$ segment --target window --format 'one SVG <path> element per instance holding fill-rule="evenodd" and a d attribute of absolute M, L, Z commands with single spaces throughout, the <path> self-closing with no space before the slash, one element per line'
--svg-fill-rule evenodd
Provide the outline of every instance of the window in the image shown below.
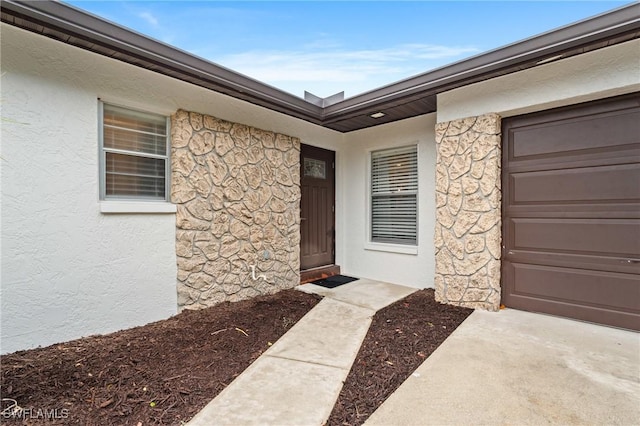
<path fill-rule="evenodd" d="M 168 147 L 168 119 L 163 116 L 101 103 L 102 128 L 101 132 L 101 179 L 100 198 L 104 200 L 161 201 L 167 200 L 169 168 Z"/>
<path fill-rule="evenodd" d="M 371 152 L 371 242 L 413 245 L 417 245 L 417 199 L 418 187 L 417 146 L 413 146 Z"/>

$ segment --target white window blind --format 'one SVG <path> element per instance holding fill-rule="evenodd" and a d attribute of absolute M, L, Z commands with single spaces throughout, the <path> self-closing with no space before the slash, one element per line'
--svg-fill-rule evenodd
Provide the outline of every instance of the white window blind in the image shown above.
<path fill-rule="evenodd" d="M 371 242 L 377 242 L 413 245 L 417 245 L 417 204 L 418 182 L 417 147 L 412 146 L 378 151 L 371 152 Z"/>
<path fill-rule="evenodd" d="M 168 168 L 168 126 L 166 117 L 159 115 L 142 112 L 106 104 L 102 104 L 102 146 L 101 199 L 166 200 Z"/>

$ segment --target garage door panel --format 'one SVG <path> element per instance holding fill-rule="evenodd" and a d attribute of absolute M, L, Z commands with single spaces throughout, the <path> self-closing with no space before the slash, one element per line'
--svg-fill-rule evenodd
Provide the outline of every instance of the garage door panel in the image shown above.
<path fill-rule="evenodd" d="M 568 268 L 552 267 L 544 265 L 512 264 L 515 281 L 513 291 L 514 295 L 528 296 L 578 305 L 597 307 L 603 309 L 615 309 L 637 314 L 640 313 L 640 278 L 636 275 L 611 272 L 596 272 Z M 631 295 L 636 297 L 626 297 Z"/>
<path fill-rule="evenodd" d="M 614 257 L 632 257 L 640 253 L 640 220 L 636 219 L 563 219 L 515 218 L 511 219 L 512 225 L 512 247 L 516 250 L 536 250 L 583 253 L 607 255 Z"/>
<path fill-rule="evenodd" d="M 640 262 L 636 259 L 585 254 L 552 252 L 519 250 L 509 250 L 508 254 L 509 262 L 504 262 L 509 264 L 516 263 L 525 263 L 552 266 L 586 270 L 615 272 L 640 275 Z"/>
<path fill-rule="evenodd" d="M 597 218 L 602 218 L 603 213 L 610 219 L 619 218 L 640 218 L 640 208 L 638 203 L 623 203 L 622 199 L 620 203 L 604 204 L 564 204 L 560 203 L 554 204 L 521 204 L 505 207 L 504 211 L 506 216 L 513 218 L 534 216 L 541 218 L 549 217 L 554 218 L 574 218 L 578 219 Z"/>
<path fill-rule="evenodd" d="M 640 330 L 640 93 L 577 105 L 503 120 L 503 244 L 502 271 L 503 303 L 509 307 L 564 316 L 621 327 Z"/>
<path fill-rule="evenodd" d="M 624 200 L 628 202 L 640 202 L 640 164 L 624 164 L 622 165 L 540 171 L 523 173 L 515 173 L 511 175 L 512 204 L 534 203 L 581 202 L 615 203 Z M 610 183 L 616 181 L 616 186 Z"/>
<path fill-rule="evenodd" d="M 518 129 L 512 139 L 512 151 L 514 159 L 532 156 L 547 155 L 577 155 L 579 151 L 600 150 L 604 147 L 617 147 L 637 143 L 637 136 L 640 132 L 640 111 L 624 111 L 605 114 L 598 116 L 588 115 L 564 121 L 553 121 Z"/>
<path fill-rule="evenodd" d="M 623 311 L 615 309 L 607 309 L 591 306 L 576 305 L 576 304 L 559 301 L 549 300 L 525 296 L 513 295 L 507 305 L 512 308 L 567 317 L 590 322 L 613 325 L 618 327 L 635 330 L 640 330 L 637 313 Z"/>
<path fill-rule="evenodd" d="M 637 164 L 640 160 L 640 141 L 638 143 L 617 148 L 615 150 L 587 151 L 581 152 L 571 156 L 558 156 L 528 157 L 516 159 L 510 158 L 510 168 L 514 173 L 534 171 L 566 169 L 576 168 L 626 164 Z"/>

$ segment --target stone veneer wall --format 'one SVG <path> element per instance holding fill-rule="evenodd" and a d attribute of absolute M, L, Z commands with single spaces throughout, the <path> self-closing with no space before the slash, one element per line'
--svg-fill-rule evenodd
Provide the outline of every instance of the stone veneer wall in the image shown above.
<path fill-rule="evenodd" d="M 293 287 L 299 284 L 299 263 L 300 141 L 296 138 L 270 132 L 196 113 L 179 110 L 172 116 L 171 201 L 177 205 L 176 234 L 176 248 L 178 271 L 178 303 L 181 308 L 202 308 L 226 301 L 236 301 Z M 255 274 L 250 268 L 255 265 Z"/>
<path fill-rule="evenodd" d="M 436 124 L 437 155 L 436 160 L 436 225 L 435 236 L 436 258 L 435 292 L 437 301 L 451 304 L 495 311 L 500 307 L 501 229 L 501 121 L 497 114 L 487 114 Z"/>

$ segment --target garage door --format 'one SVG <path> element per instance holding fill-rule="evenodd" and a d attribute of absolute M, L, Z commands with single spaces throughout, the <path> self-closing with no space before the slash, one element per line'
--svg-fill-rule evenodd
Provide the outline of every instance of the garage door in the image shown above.
<path fill-rule="evenodd" d="M 640 93 L 636 94 L 506 119 L 503 123 L 503 303 L 508 307 L 563 316 L 640 331 Z"/>

